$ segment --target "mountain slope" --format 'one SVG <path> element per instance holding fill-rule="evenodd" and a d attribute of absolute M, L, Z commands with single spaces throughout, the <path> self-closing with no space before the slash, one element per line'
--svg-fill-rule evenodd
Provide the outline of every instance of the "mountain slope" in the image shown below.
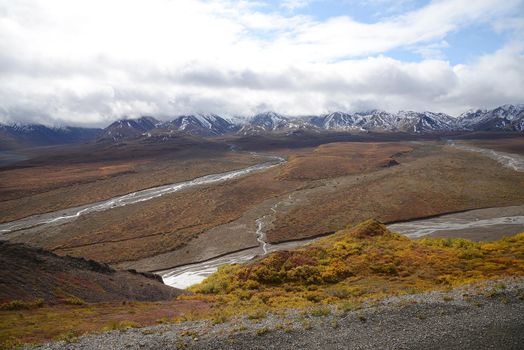
<path fill-rule="evenodd" d="M 158 127 L 162 129 L 174 130 L 195 136 L 214 136 L 223 135 L 238 130 L 236 125 L 217 115 L 213 114 L 207 115 L 203 114 L 191 115 L 180 116 L 169 122 L 163 123 Z"/>
<path fill-rule="evenodd" d="M 18 124 L 5 125 L 0 123 L 0 145 L 1 149 L 7 149 L 19 147 L 42 146 L 77 143 L 86 142 L 95 139 L 101 131 L 101 129 L 93 128 L 65 127 L 57 128 L 36 124 L 30 124 L 26 125 Z"/>
<path fill-rule="evenodd" d="M 339 131 L 366 131 L 389 132 L 407 132 L 420 133 L 446 131 L 453 131 L 456 119 L 443 113 L 402 111 L 396 114 L 392 114 L 381 110 L 373 110 L 366 112 L 351 113 L 337 112 L 328 114 L 323 116 L 310 118 L 309 122 L 326 130 Z"/>
<path fill-rule="evenodd" d="M 319 117 L 315 117 L 311 118 L 309 122 L 312 124 L 327 130 L 347 131 L 348 130 L 363 130 L 361 126 L 365 118 L 366 117 L 356 114 L 352 114 L 341 112 L 335 112 Z"/>
<path fill-rule="evenodd" d="M 494 131 L 498 130 L 515 131 L 524 131 L 524 105 L 505 105 L 491 110 L 471 110 L 464 113 L 458 118 L 458 126 L 463 129 L 467 130 L 484 131 Z"/>
<path fill-rule="evenodd" d="M 145 133 L 155 128 L 159 125 L 159 121 L 152 117 L 143 117 L 136 119 L 127 119 L 119 120 L 113 123 L 104 129 L 99 138 L 99 141 L 103 140 L 118 141 L 123 139 L 139 137 Z"/>
<path fill-rule="evenodd" d="M 116 271 L 108 266 L 91 260 L 69 257 L 61 257 L 42 249 L 34 248 L 20 244 L 16 244 L 0 241 L 0 303 L 16 300 L 30 300 L 41 299 L 49 303 L 59 303 L 77 299 L 89 302 L 101 302 L 135 300 L 167 300 L 179 295 L 181 291 L 164 285 L 159 277 L 153 275 L 141 274 L 128 271 Z"/>
<path fill-rule="evenodd" d="M 250 119 L 242 126 L 238 132 L 238 134 L 245 135 L 254 135 L 268 133 L 284 133 L 293 134 L 293 131 L 302 130 L 316 130 L 319 126 L 312 123 L 308 120 L 310 118 L 305 119 L 297 117 L 293 118 L 288 118 L 274 112 L 265 112 L 256 115 Z"/>

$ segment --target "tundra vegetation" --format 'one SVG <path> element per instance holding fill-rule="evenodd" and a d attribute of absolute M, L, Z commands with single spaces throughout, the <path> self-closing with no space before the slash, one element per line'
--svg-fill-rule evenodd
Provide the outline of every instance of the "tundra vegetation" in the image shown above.
<path fill-rule="evenodd" d="M 201 283 L 189 289 L 193 294 L 178 296 L 176 300 L 160 302 L 96 303 L 69 302 L 59 305 L 44 305 L 40 302 L 17 302 L 4 305 L 0 308 L 0 345 L 10 347 L 23 343 L 58 339 L 72 341 L 84 333 L 140 327 L 162 323 L 209 319 L 213 325 L 229 322 L 242 315 L 250 322 L 258 323 L 270 314 L 285 315 L 288 309 L 297 310 L 303 317 L 304 328 L 308 330 L 311 317 L 322 317 L 360 310 L 362 303 L 370 303 L 388 296 L 416 293 L 433 290 L 446 290 L 462 285 L 514 276 L 524 276 L 524 233 L 491 242 L 474 242 L 462 239 L 430 239 L 412 240 L 390 231 L 378 221 L 369 220 L 358 225 L 344 229 L 299 249 L 276 252 L 244 265 L 226 265 Z M 264 336 L 266 330 L 256 333 Z M 367 321 L 362 315 L 361 322 Z"/>
<path fill-rule="evenodd" d="M 374 220 L 369 220 L 356 226 L 347 228 L 302 248 L 291 251 L 279 251 L 249 264 L 222 266 L 219 271 L 191 289 L 196 295 L 181 298 L 200 298 L 214 302 L 223 314 L 238 314 L 239 309 L 251 314 L 254 308 L 273 310 L 285 308 L 312 308 L 315 315 L 325 310 L 317 306 L 324 304 L 338 304 L 343 310 L 349 305 L 357 305 L 363 301 L 387 296 L 422 292 L 430 290 L 443 290 L 466 284 L 507 276 L 524 275 L 524 233 L 491 242 L 474 242 L 463 239 L 428 239 L 414 240 L 390 231 L 382 224 Z"/>

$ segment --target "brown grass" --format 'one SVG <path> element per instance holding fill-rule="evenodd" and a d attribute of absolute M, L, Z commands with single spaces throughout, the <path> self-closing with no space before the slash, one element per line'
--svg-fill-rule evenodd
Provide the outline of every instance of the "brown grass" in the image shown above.
<path fill-rule="evenodd" d="M 281 173 L 281 179 L 308 180 L 316 180 L 336 177 L 365 172 L 388 166 L 392 164 L 393 156 L 412 151 L 413 147 L 404 143 L 365 143 L 356 142 L 352 143 L 333 143 L 319 146 L 311 152 L 291 156 L 289 163 L 284 166 Z"/>
<path fill-rule="evenodd" d="M 514 138 L 506 139 L 486 140 L 482 140 L 460 141 L 467 144 L 471 144 L 478 147 L 492 149 L 499 151 L 524 155 L 524 135 Z"/>
<path fill-rule="evenodd" d="M 194 236 L 219 225 L 238 219 L 242 214 L 268 198 L 281 196 L 308 185 L 310 181 L 287 175 L 298 171 L 292 163 L 290 168 L 286 166 L 225 183 L 170 195 L 136 205 L 123 207 L 82 217 L 71 223 L 20 236 L 21 241 L 53 250 L 58 253 L 85 257 L 109 263 L 118 263 L 124 261 L 135 260 L 183 248 Z M 293 152 L 301 155 L 300 168 L 308 169 L 317 167 L 324 170 L 323 176 L 346 175 L 357 169 L 373 170 L 381 167 L 390 160 L 392 155 L 412 149 L 404 144 L 351 143 L 347 144 L 338 143 Z M 348 166 L 341 174 L 338 162 L 332 162 L 330 154 L 337 158 L 344 159 L 347 164 L 356 164 L 354 169 Z M 251 235 L 245 245 L 252 245 L 255 238 Z"/>
<path fill-rule="evenodd" d="M 398 221 L 469 209 L 514 205 L 521 205 L 524 200 L 524 174 L 503 167 L 495 161 L 474 152 L 466 152 L 436 145 L 417 145 L 416 150 L 411 154 L 397 158 L 401 165 L 338 179 L 328 182 L 321 188 L 303 191 L 295 196 L 301 202 L 294 208 L 278 215 L 273 227 L 267 234 L 268 239 L 272 242 L 301 238 L 321 233 L 335 231 L 347 223 L 355 223 L 374 217 L 384 222 Z"/>
<path fill-rule="evenodd" d="M 183 315 L 190 315 L 194 317 L 209 312 L 210 304 L 204 301 L 194 300 L 181 300 L 179 301 L 153 302 L 101 303 L 81 306 L 61 305 L 28 310 L 8 311 L 0 311 L 0 346 L 28 343 L 39 343 L 53 339 L 72 338 L 86 333 L 124 328 L 128 326 L 141 327 L 155 325 L 161 320 L 173 322 Z"/>
<path fill-rule="evenodd" d="M 236 220 L 249 210 L 270 198 L 280 198 L 293 192 L 297 203 L 278 214 L 273 226 L 269 228 L 268 239 L 273 242 L 307 237 L 336 230 L 348 223 L 355 223 L 374 216 L 384 222 L 402 220 L 473 208 L 521 204 L 524 199 L 524 174 L 505 169 L 492 160 L 475 153 L 458 150 L 431 143 L 420 144 L 351 142 L 329 144 L 307 149 L 281 150 L 292 160 L 284 166 L 226 183 L 173 194 L 139 204 L 88 215 L 68 224 L 25 233 L 15 240 L 51 249 L 58 253 L 87 257 L 104 262 L 117 263 L 149 257 L 166 252 L 181 250 L 195 237 L 210 229 Z M 124 181 L 125 175 L 115 177 L 112 183 L 98 182 L 78 187 L 87 195 L 98 190 L 103 191 L 118 182 L 129 184 L 157 173 L 151 171 L 133 175 L 134 180 Z M 236 240 L 235 249 L 252 246 L 255 242 L 254 235 L 245 233 Z M 41 204 L 52 192 L 30 197 Z M 229 163 L 219 162 L 207 165 L 207 170 Z M 401 165 L 384 167 L 392 159 L 398 161 Z M 55 192 L 50 202 L 58 203 L 59 193 Z M 10 212 L 20 210 L 24 202 L 20 201 Z M 173 170 L 176 162 L 164 169 Z M 233 245 L 227 240 L 223 240 L 224 246 Z M 181 172 L 175 172 L 175 176 L 181 176 Z"/>
<path fill-rule="evenodd" d="M 9 221 L 35 214 L 58 210 L 90 203 L 143 189 L 186 180 L 212 173 L 221 172 L 245 167 L 254 163 L 260 162 L 260 158 L 253 157 L 245 154 L 227 154 L 219 156 L 210 152 L 210 158 L 203 161 L 199 159 L 183 159 L 160 157 L 151 157 L 143 159 L 122 161 L 79 163 L 72 165 L 57 164 L 4 170 L 0 170 L 0 222 Z"/>

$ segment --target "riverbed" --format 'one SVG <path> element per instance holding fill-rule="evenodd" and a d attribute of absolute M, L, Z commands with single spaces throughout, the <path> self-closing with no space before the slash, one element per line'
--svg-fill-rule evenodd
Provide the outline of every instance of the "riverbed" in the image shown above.
<path fill-rule="evenodd" d="M 411 238 L 432 237 L 461 237 L 473 240 L 491 240 L 524 232 L 524 205 L 517 206 L 471 210 L 459 213 L 444 215 L 436 217 L 387 225 L 390 230 L 403 234 Z M 175 287 L 184 289 L 200 282 L 213 273 L 217 271 L 219 267 L 226 264 L 243 263 L 271 252 L 296 248 L 306 245 L 316 239 L 307 239 L 277 244 L 269 244 L 262 241 L 260 247 L 245 250 L 202 262 L 196 263 L 158 272 L 166 284 Z"/>
<path fill-rule="evenodd" d="M 222 173 L 212 174 L 186 181 L 156 187 L 143 190 L 112 198 L 107 200 L 76 207 L 43 214 L 35 215 L 11 222 L 0 224 L 0 240 L 2 235 L 10 232 L 28 229 L 37 226 L 61 224 L 65 222 L 74 220 L 80 216 L 95 212 L 103 211 L 154 199 L 165 195 L 199 186 L 214 184 L 229 181 L 258 171 L 262 171 L 279 165 L 287 161 L 283 158 L 278 156 L 266 156 L 270 159 L 265 162 L 237 170 Z"/>

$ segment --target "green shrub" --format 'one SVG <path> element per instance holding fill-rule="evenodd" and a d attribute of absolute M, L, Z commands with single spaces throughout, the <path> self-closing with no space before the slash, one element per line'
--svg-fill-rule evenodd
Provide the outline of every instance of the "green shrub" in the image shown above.
<path fill-rule="evenodd" d="M 9 302 L 0 305 L 0 310 L 26 310 L 40 308 L 44 306 L 44 302 L 43 299 L 37 299 L 32 301 L 18 300 L 13 300 Z"/>
<path fill-rule="evenodd" d="M 266 334 L 270 332 L 269 328 L 265 327 L 263 328 L 261 328 L 256 331 L 257 336 L 261 336 Z"/>
<path fill-rule="evenodd" d="M 359 310 L 361 307 L 361 305 L 355 302 L 345 302 L 343 303 L 338 305 L 338 309 L 344 314 L 352 311 Z"/>
<path fill-rule="evenodd" d="M 127 320 L 111 320 L 103 329 L 103 331 L 124 330 L 130 329 L 133 328 L 138 328 L 139 326 L 136 322 Z"/>
<path fill-rule="evenodd" d="M 331 314 L 331 309 L 327 306 L 321 306 L 323 307 L 318 307 L 311 310 L 311 315 L 315 317 L 323 317 L 327 316 Z"/>
<path fill-rule="evenodd" d="M 75 296 L 73 296 L 64 300 L 66 304 L 70 305 L 74 305 L 79 306 L 86 305 L 86 302 L 80 298 Z"/>
<path fill-rule="evenodd" d="M 382 274 L 390 275 L 394 275 L 394 276 L 398 275 L 398 271 L 396 266 L 394 264 L 390 263 L 387 263 L 383 264 L 376 264 L 369 267 L 374 271 L 374 272 Z"/>
<path fill-rule="evenodd" d="M 80 334 L 77 331 L 71 330 L 60 334 L 53 339 L 56 341 L 63 341 L 67 343 L 73 343 L 77 341 Z"/>

